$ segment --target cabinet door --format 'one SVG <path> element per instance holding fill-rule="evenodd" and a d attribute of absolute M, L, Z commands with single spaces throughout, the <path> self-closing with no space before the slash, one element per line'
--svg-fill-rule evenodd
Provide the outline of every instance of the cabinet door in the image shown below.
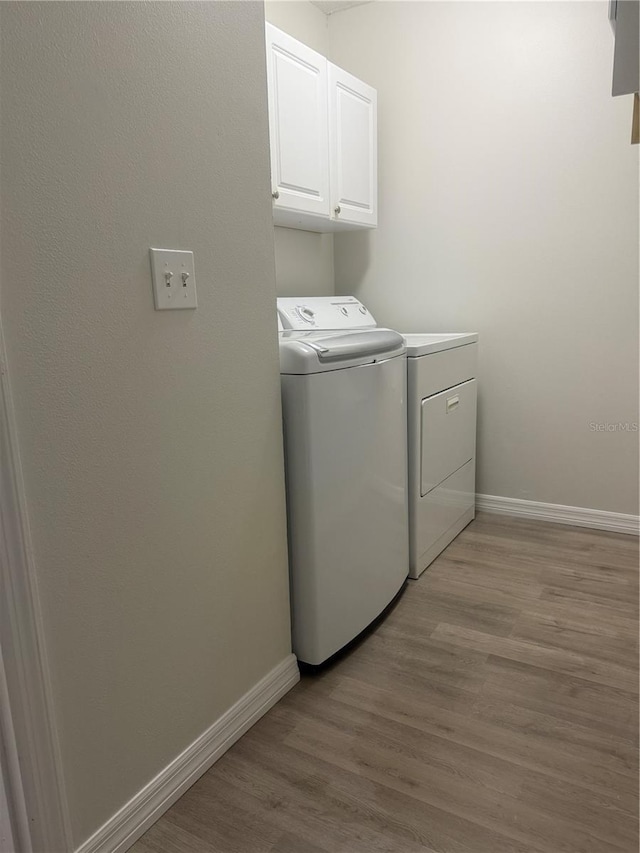
<path fill-rule="evenodd" d="M 274 220 L 278 225 L 278 212 L 297 211 L 329 218 L 330 214 L 329 183 L 327 59 L 271 25 L 266 24 L 267 52 L 267 70 L 272 182 L 272 191 L 274 198 Z"/>
<path fill-rule="evenodd" d="M 347 222 L 372 227 L 377 226 L 377 91 L 342 69 L 329 62 L 329 132 L 332 217 L 338 222 Z"/>

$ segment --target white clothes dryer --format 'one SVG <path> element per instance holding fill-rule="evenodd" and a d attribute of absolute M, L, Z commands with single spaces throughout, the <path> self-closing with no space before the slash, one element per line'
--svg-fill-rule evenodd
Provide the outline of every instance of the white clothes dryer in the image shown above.
<path fill-rule="evenodd" d="M 407 349 L 408 393 L 410 577 L 417 578 L 475 516 L 475 469 L 478 335 L 474 333 L 462 334 L 404 334 Z"/>

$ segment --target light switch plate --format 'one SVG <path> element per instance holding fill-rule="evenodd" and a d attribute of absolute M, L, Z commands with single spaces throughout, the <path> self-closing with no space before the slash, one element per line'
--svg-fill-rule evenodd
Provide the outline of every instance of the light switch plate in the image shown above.
<path fill-rule="evenodd" d="M 189 251 L 150 248 L 150 253 L 154 298 L 156 310 L 181 309 L 197 309 L 197 298 L 193 252 Z"/>

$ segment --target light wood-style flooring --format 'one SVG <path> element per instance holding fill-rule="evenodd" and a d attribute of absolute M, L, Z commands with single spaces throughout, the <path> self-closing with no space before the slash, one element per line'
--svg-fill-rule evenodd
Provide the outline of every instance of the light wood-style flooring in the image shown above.
<path fill-rule="evenodd" d="M 635 537 L 481 514 L 417 582 L 411 582 L 393 612 L 364 642 L 321 676 L 306 677 L 202 777 L 132 848 L 134 853 L 520 853 L 638 853 L 638 541 Z"/>

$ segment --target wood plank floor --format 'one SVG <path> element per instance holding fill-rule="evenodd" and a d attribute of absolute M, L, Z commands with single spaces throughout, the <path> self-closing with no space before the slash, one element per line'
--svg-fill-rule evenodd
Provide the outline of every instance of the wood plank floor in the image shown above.
<path fill-rule="evenodd" d="M 203 776 L 131 849 L 136 853 L 540 853 L 638 853 L 638 541 L 635 537 L 481 514 L 417 582 L 411 582 L 394 610 L 368 639 L 321 676 L 307 677 Z"/>

